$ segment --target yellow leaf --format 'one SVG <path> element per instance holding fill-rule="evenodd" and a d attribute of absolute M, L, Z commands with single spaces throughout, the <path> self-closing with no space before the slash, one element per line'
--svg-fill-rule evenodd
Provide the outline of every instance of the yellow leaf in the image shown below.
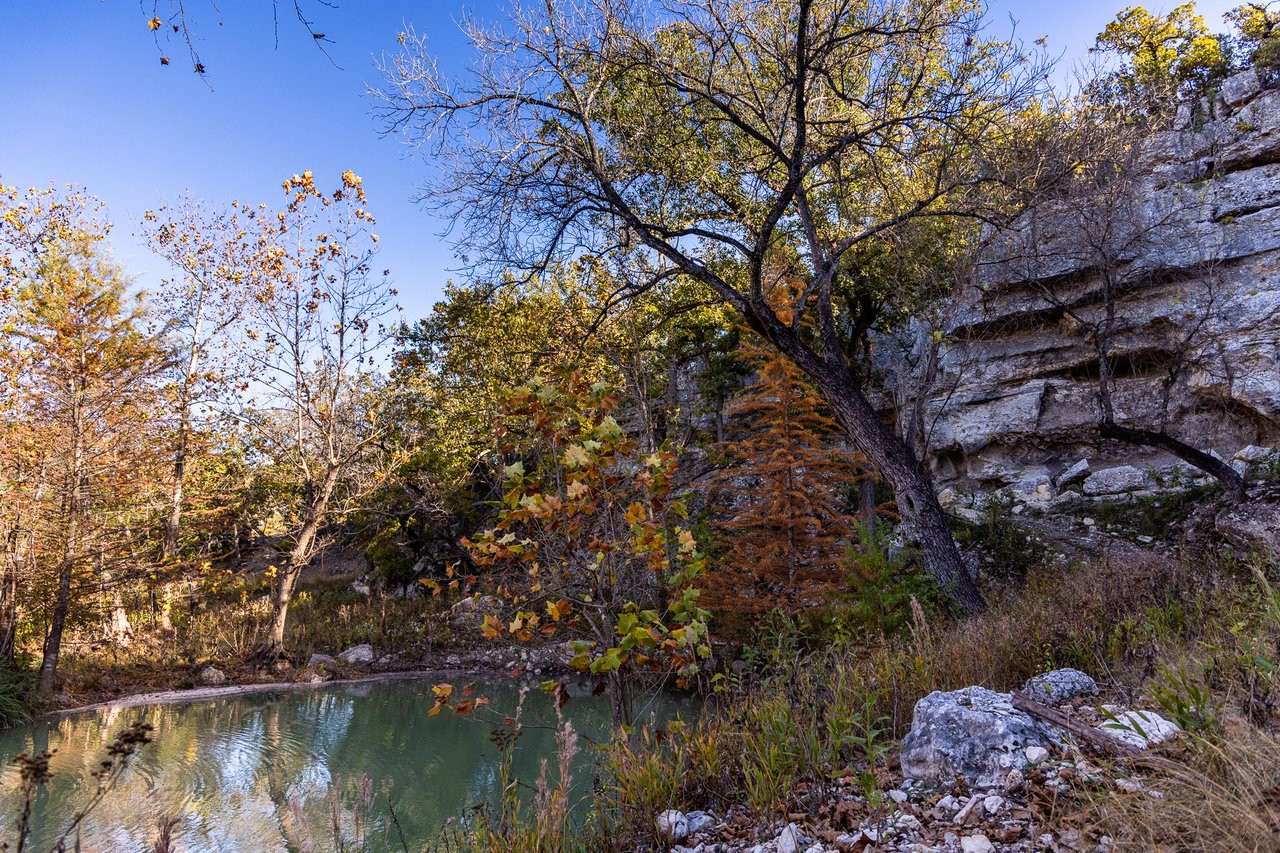
<path fill-rule="evenodd" d="M 159 29 L 162 25 L 163 22 L 157 17 L 153 17 L 148 23 L 149 28 L 154 31 Z"/>

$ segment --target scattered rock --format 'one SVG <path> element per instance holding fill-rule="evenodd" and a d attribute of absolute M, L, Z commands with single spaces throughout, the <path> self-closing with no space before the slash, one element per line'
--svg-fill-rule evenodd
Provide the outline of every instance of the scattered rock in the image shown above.
<path fill-rule="evenodd" d="M 1087 459 L 1081 459 L 1059 474 L 1056 480 L 1056 485 L 1060 489 L 1066 486 L 1082 480 L 1088 476 L 1090 471 L 1090 465 Z"/>
<path fill-rule="evenodd" d="M 993 844 L 985 834 L 980 833 L 971 836 L 960 838 L 960 846 L 963 853 L 991 853 L 995 849 Z"/>
<path fill-rule="evenodd" d="M 328 666 L 334 666 L 338 661 L 332 656 L 325 654 L 315 653 L 310 656 L 305 667 L 310 668 Z"/>
<path fill-rule="evenodd" d="M 1120 494 L 1131 490 L 1145 488 L 1148 484 L 1147 475 L 1133 466 L 1126 465 L 1094 472 L 1084 480 L 1083 489 L 1085 494 L 1094 496 Z"/>
<path fill-rule="evenodd" d="M 1130 710 L 1115 715 L 1115 719 L 1103 723 L 1101 728 L 1109 734 L 1135 746 L 1144 749 L 1168 740 L 1181 732 L 1180 726 L 1150 711 Z"/>
<path fill-rule="evenodd" d="M 1032 746 L 1048 748 L 1061 743 L 1061 733 L 1013 707 L 1008 693 L 998 693 L 977 686 L 958 691 L 933 693 L 918 702 L 915 708 L 912 727 L 902 742 L 900 760 L 904 774 L 936 784 L 949 783 L 958 776 L 976 788 L 1000 788 L 1011 769 L 1021 769 L 1026 763 L 1025 748 Z"/>
<path fill-rule="evenodd" d="M 1280 456 L 1280 451 L 1276 448 L 1248 445 L 1234 455 L 1234 459 L 1242 461 L 1252 465 L 1264 464 L 1274 460 Z"/>
<path fill-rule="evenodd" d="M 674 809 L 669 809 L 660 813 L 656 819 L 656 826 L 659 836 L 668 841 L 681 841 L 688 837 L 690 833 L 688 820 L 682 812 Z"/>
<path fill-rule="evenodd" d="M 1097 691 L 1097 684 L 1090 676 L 1083 672 L 1072 668 L 1063 668 L 1034 676 L 1023 685 L 1022 692 L 1036 701 L 1048 705 L 1058 705 L 1082 695 L 1095 695 Z"/>
<path fill-rule="evenodd" d="M 699 833 L 715 824 L 717 820 L 715 816 L 708 812 L 699 810 L 690 812 L 685 815 L 689 835 L 693 835 Z"/>
<path fill-rule="evenodd" d="M 372 646 L 368 644 L 361 644 L 344 650 L 337 657 L 344 663 L 351 666 L 366 666 L 372 664 L 376 657 Z"/>
<path fill-rule="evenodd" d="M 794 823 L 789 823 L 780 833 L 776 841 L 776 853 L 798 853 L 807 846 L 808 840 L 800 832 Z"/>
<path fill-rule="evenodd" d="M 1043 503 L 1052 500 L 1055 495 L 1054 489 L 1049 477 L 1043 474 L 1034 474 L 1014 484 L 1011 489 L 1014 500 L 1031 503 Z"/>
<path fill-rule="evenodd" d="M 207 665 L 199 673 L 198 678 L 202 684 L 213 686 L 224 685 L 227 681 L 227 677 L 224 672 L 211 665 Z"/>
<path fill-rule="evenodd" d="M 1038 764 L 1047 760 L 1050 754 L 1049 750 L 1039 746 L 1030 746 L 1025 749 L 1024 753 L 1027 763 Z"/>

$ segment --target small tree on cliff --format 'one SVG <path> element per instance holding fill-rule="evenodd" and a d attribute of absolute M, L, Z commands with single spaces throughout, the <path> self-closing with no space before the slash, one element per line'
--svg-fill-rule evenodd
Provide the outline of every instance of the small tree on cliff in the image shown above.
<path fill-rule="evenodd" d="M 1192 228 L 1203 200 L 1188 189 L 1170 188 L 1152 196 L 1145 157 L 1149 123 L 1135 112 L 1134 103 L 1123 100 L 1108 102 L 1086 101 L 1064 116 L 1061 136 L 1072 143 L 1056 147 L 1067 164 L 1063 177 L 1030 198 L 1023 218 L 996 241 L 1002 260 L 1054 310 L 1069 320 L 1062 328 L 1085 340 L 1095 353 L 1098 427 L 1101 438 L 1164 451 L 1218 479 L 1233 501 L 1245 498 L 1245 480 L 1229 464 L 1172 433 L 1173 402 L 1193 370 L 1208 367 L 1214 328 L 1233 306 L 1232 292 Z M 1169 305 L 1178 307 L 1173 321 L 1135 315 L 1129 296 L 1144 285 L 1169 287 Z M 1154 404 L 1139 416 L 1131 412 L 1138 404 L 1122 406 L 1124 376 L 1146 374 L 1158 392 Z M 1174 287 L 1160 278 L 1173 267 L 1195 272 L 1186 285 Z M 1150 260 L 1156 250 L 1164 259 Z"/>

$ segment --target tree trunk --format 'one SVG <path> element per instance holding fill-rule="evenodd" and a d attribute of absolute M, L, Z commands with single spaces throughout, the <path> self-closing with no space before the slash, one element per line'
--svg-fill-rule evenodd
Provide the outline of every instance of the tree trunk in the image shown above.
<path fill-rule="evenodd" d="M 13 664 L 15 659 L 17 626 L 17 602 L 18 582 L 29 547 L 27 535 L 16 523 L 5 537 L 9 542 L 5 545 L 8 555 L 3 564 L 3 574 L 0 578 L 0 664 Z"/>
<path fill-rule="evenodd" d="M 73 562 L 73 557 L 68 548 L 64 553 L 59 570 L 59 582 L 50 624 L 49 632 L 46 638 L 39 678 L 39 686 L 41 691 L 47 694 L 52 693 L 56 683 L 56 672 L 65 622 L 69 609 Z"/>
<path fill-rule="evenodd" d="M 126 647 L 131 643 L 133 631 L 119 590 L 110 571 L 101 568 L 99 572 L 102 584 L 109 589 L 110 603 L 108 610 L 107 635 L 112 641 L 121 646 Z"/>
<path fill-rule="evenodd" d="M 329 501 L 337 481 L 338 467 L 331 465 L 326 471 L 325 476 L 307 512 L 304 522 L 284 569 L 280 574 L 274 597 L 273 615 L 266 642 L 260 652 L 262 660 L 271 660 L 280 657 L 285 651 L 285 631 L 289 606 L 301 571 L 311 558 L 317 533 L 326 516 Z"/>
<path fill-rule="evenodd" d="M 781 322 L 771 310 L 748 303 L 742 306 L 747 323 L 811 378 L 853 444 L 873 469 L 892 489 L 899 514 L 910 539 L 920 548 L 925 570 L 956 607 L 971 614 L 985 610 L 986 603 L 963 562 L 949 524 L 935 494 L 931 478 L 908 444 L 881 420 L 833 343 L 826 358 L 820 355 L 807 344 L 795 330 Z"/>
<path fill-rule="evenodd" d="M 185 424 L 180 430 L 180 435 L 173 466 L 173 482 L 170 495 L 169 507 L 165 525 L 162 556 L 166 561 L 176 559 L 178 553 L 179 533 L 182 513 L 186 460 Z"/>
<path fill-rule="evenodd" d="M 1228 464 L 1210 454 L 1197 449 L 1165 433 L 1122 426 L 1104 418 L 1098 426 L 1103 438 L 1117 439 L 1136 446 L 1150 447 L 1166 451 L 1218 480 L 1223 486 L 1229 499 L 1236 504 L 1246 500 L 1246 484 L 1243 476 Z"/>
<path fill-rule="evenodd" d="M 618 670 L 611 670 L 607 676 L 613 726 L 619 727 L 632 725 L 632 715 L 630 689 L 627 675 Z"/>
<path fill-rule="evenodd" d="M 845 373 L 831 369 L 809 372 L 815 381 L 836 418 L 845 429 L 854 445 L 867 459 L 875 470 L 892 488 L 898 511 L 910 535 L 922 552 L 925 568 L 946 595 L 961 609 L 970 613 L 981 612 L 987 606 L 962 560 L 946 516 L 937 500 L 930 477 L 907 444 L 882 422 L 856 383 Z"/>
<path fill-rule="evenodd" d="M 56 671 L 65 623 L 69 610 L 72 573 L 77 558 L 83 501 L 85 454 L 85 428 L 82 401 L 84 390 L 82 381 L 72 380 L 71 394 L 72 400 L 70 427 L 72 445 L 68 476 L 68 491 L 66 497 L 66 524 L 59 573 L 58 587 L 43 655 L 39 679 L 39 689 L 46 694 L 51 693 L 56 685 Z M 80 365 L 83 373 L 83 354 Z"/>

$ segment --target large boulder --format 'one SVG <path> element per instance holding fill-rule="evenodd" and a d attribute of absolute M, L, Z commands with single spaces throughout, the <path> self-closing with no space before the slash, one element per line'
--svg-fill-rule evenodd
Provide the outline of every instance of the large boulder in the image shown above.
<path fill-rule="evenodd" d="M 1058 705 L 1080 696 L 1097 694 L 1097 684 L 1088 674 L 1072 668 L 1063 668 L 1034 676 L 1026 681 L 1021 691 L 1030 698 L 1047 705 Z"/>
<path fill-rule="evenodd" d="M 342 662 L 350 666 L 367 666 L 373 663 L 376 656 L 373 647 L 368 644 L 361 644 L 356 646 L 349 648 L 340 653 L 338 657 Z"/>
<path fill-rule="evenodd" d="M 227 678 L 224 672 L 211 665 L 206 665 L 199 673 L 198 677 L 201 683 L 206 685 L 215 686 L 223 685 L 227 682 Z"/>
<path fill-rule="evenodd" d="M 1250 502 L 1230 507 L 1220 512 L 1215 519 L 1215 527 L 1222 536 L 1235 547 L 1244 551 L 1256 551 L 1280 553 L 1280 500 L 1255 500 Z"/>
<path fill-rule="evenodd" d="M 1083 489 L 1085 494 L 1094 496 L 1119 494 L 1136 489 L 1145 488 L 1148 484 L 1148 479 L 1145 473 L 1132 466 L 1126 465 L 1093 472 L 1084 480 Z"/>
<path fill-rule="evenodd" d="M 1063 742 L 1063 733 L 1012 707 L 1010 695 L 978 687 L 969 687 L 959 691 L 931 693 L 916 704 L 911 730 L 902 741 L 900 763 L 905 776 L 935 784 L 951 783 L 958 776 L 973 788 L 1001 787 L 1012 769 L 1021 770 L 1027 762 L 1025 751 L 1027 747 L 1054 748 Z"/>

